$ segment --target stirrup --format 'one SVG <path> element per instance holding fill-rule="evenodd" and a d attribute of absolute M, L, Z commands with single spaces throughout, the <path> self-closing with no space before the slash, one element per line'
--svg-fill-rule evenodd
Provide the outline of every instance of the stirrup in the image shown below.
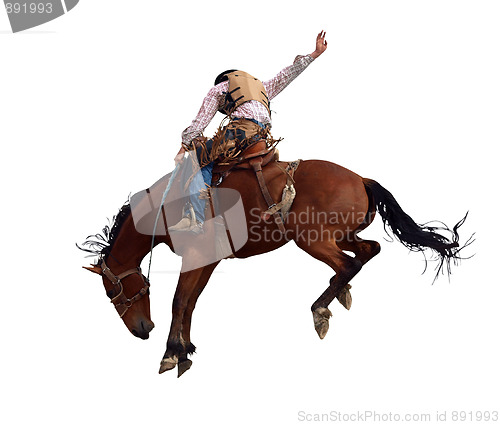
<path fill-rule="evenodd" d="M 204 233 L 203 224 L 204 223 L 197 221 L 193 206 L 189 204 L 189 208 L 188 212 L 184 216 L 177 224 L 173 226 L 168 228 L 168 232 L 189 232 L 196 235 Z"/>
<path fill-rule="evenodd" d="M 190 204 L 186 204 L 184 208 L 184 213 L 182 218 L 179 222 L 172 226 L 167 228 L 169 232 L 187 231 L 191 229 L 198 224 L 196 220 L 193 206 Z M 189 209 L 186 214 L 186 207 L 189 205 Z"/>

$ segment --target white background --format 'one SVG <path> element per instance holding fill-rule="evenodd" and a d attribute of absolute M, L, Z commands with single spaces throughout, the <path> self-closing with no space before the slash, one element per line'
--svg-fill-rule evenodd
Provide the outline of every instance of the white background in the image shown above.
<path fill-rule="evenodd" d="M 83 0 L 67 15 L 25 33 L 11 34 L 6 13 L 0 12 L 0 88 L 2 297 L 0 303 L 2 329 L 0 418 L 4 424 L 183 423 L 293 424 L 299 422 L 299 412 L 314 413 L 373 411 L 380 413 L 447 413 L 451 423 L 451 411 L 499 410 L 499 360 L 498 334 L 500 295 L 498 273 L 498 163 L 500 78 L 498 4 L 494 1 L 262 1 L 242 2 Z M 320 158 L 336 162 L 385 186 L 417 222 L 439 219 L 452 226 L 469 210 L 469 219 L 461 230 L 463 242 L 475 231 L 477 240 L 464 254 L 477 254 L 454 269 L 450 284 L 444 276 L 432 286 L 432 269 L 423 275 L 423 256 L 408 252 L 400 243 L 388 243 L 379 217 L 363 234 L 382 243 L 382 252 L 353 279 L 353 307 L 348 313 L 335 300 L 329 335 L 321 342 L 314 331 L 310 306 L 326 287 L 333 271 L 290 244 L 275 252 L 246 260 L 224 261 L 217 269 L 194 312 L 192 338 L 197 348 L 192 369 L 178 380 L 175 371 L 157 375 L 171 320 L 170 310 L 180 262 L 165 246 L 155 250 L 152 274 L 152 315 L 157 327 L 146 342 L 131 336 L 107 300 L 99 278 L 80 268 L 89 262 L 74 244 L 101 230 L 130 194 L 145 188 L 172 169 L 182 130 L 190 123 L 219 71 L 240 67 L 264 80 L 272 77 L 299 54 L 311 53 L 319 30 L 327 31 L 328 50 L 273 102 L 274 136 L 285 137 L 279 148 L 283 159 Z M 210 136 L 221 115 L 206 133 Z"/>

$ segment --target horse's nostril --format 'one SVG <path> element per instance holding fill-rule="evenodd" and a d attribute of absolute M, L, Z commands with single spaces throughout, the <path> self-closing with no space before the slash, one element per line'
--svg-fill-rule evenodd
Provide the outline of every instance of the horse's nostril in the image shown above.
<path fill-rule="evenodd" d="M 148 322 L 141 321 L 141 326 L 144 331 L 149 333 L 154 327 L 154 324 L 150 321 L 146 321 Z"/>

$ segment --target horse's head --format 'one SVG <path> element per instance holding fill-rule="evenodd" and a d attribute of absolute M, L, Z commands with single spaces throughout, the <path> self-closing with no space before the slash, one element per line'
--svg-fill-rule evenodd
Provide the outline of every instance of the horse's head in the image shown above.
<path fill-rule="evenodd" d="M 150 310 L 149 289 L 149 281 L 142 273 L 140 267 L 132 268 L 116 274 L 108 266 L 102 258 L 97 265 L 93 265 L 84 268 L 92 272 L 102 276 L 104 286 L 107 295 L 116 309 L 119 315 L 131 333 L 135 336 L 142 339 L 148 339 L 150 331 L 154 328 L 154 324 L 151 320 Z"/>

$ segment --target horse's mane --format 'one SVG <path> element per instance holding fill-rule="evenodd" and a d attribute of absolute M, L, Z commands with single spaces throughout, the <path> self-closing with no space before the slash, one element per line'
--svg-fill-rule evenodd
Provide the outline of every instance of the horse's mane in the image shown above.
<path fill-rule="evenodd" d="M 102 230 L 102 232 L 97 234 L 88 236 L 81 246 L 77 245 L 78 248 L 91 254 L 88 256 L 99 256 L 99 261 L 104 258 L 105 262 L 110 254 L 117 237 L 125 221 L 131 212 L 131 207 L 129 202 L 127 201 L 120 209 L 117 215 L 115 215 L 109 223 Z"/>

